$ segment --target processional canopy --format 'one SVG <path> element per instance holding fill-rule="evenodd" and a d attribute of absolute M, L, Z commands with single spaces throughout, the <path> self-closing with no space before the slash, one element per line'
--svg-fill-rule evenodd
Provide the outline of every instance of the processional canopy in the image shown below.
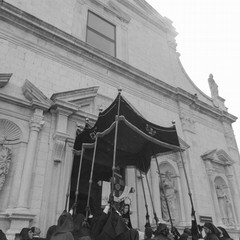
<path fill-rule="evenodd" d="M 105 180 L 110 177 L 113 163 L 114 147 L 115 129 L 118 124 L 116 154 L 116 161 L 115 165 L 124 168 L 127 166 L 134 166 L 141 171 L 145 173 L 149 170 L 151 158 L 153 155 L 160 154 L 166 154 L 181 150 L 178 137 L 175 126 L 167 127 L 162 127 L 148 121 L 138 114 L 130 104 L 119 93 L 117 97 L 107 109 L 99 113 L 98 119 L 93 127 L 86 127 L 76 138 L 74 146 L 74 149 L 78 151 L 84 149 L 84 159 L 85 159 L 91 162 L 93 157 L 93 150 L 96 139 L 98 138 L 96 147 L 95 166 L 94 177 L 100 180 Z"/>

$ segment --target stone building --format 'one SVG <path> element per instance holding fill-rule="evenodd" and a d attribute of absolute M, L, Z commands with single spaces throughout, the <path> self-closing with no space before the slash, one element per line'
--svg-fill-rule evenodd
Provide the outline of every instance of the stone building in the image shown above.
<path fill-rule="evenodd" d="M 219 96 L 217 86 L 211 74 L 208 79 L 212 95 L 208 96 L 200 90 L 188 76 L 180 62 L 175 39 L 177 33 L 170 20 L 156 12 L 145 0 L 48 0 L 38 1 L 16 0 L 0 0 L 0 162 L 1 166 L 0 179 L 0 227 L 11 238 L 25 226 L 39 226 L 44 236 L 48 227 L 55 223 L 65 206 L 73 159 L 73 145 L 77 128 L 83 128 L 87 117 L 92 125 L 97 119 L 99 107 L 105 109 L 116 96 L 120 86 L 123 90 L 122 94 L 143 117 L 159 125 L 169 127 L 174 119 L 182 145 L 190 148 L 182 153 L 199 225 L 208 220 L 212 220 L 214 224 L 224 226 L 235 240 L 240 236 L 240 158 L 232 126 L 237 118 L 228 112 L 223 98 Z M 191 210 L 187 186 L 180 154 L 176 153 L 165 156 L 158 156 L 158 161 L 165 183 L 164 187 L 169 190 L 169 201 L 171 205 L 171 214 L 175 225 L 179 227 L 189 226 L 191 221 Z M 135 188 L 135 192 L 130 194 L 133 226 L 143 229 L 145 222 L 144 201 L 139 172 L 134 167 L 127 167 L 125 174 L 125 182 Z M 160 221 L 168 221 L 169 216 L 165 211 L 164 201 L 161 196 L 161 189 L 157 165 L 153 160 L 148 176 L 151 192 L 147 191 L 147 200 L 152 223 L 154 223 L 151 198 Z"/>

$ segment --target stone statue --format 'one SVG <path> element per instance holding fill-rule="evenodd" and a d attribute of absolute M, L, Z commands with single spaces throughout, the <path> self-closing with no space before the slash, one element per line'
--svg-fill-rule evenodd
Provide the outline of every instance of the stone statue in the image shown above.
<path fill-rule="evenodd" d="M 219 95 L 218 90 L 218 86 L 213 78 L 213 76 L 214 75 L 210 74 L 208 80 L 211 93 L 211 97 L 214 98 L 218 97 Z"/>
<path fill-rule="evenodd" d="M 12 155 L 11 151 L 8 147 L 4 146 L 5 140 L 6 142 L 6 137 L 4 136 L 0 136 L 0 190 L 1 190 L 4 184 L 6 176 L 8 173 L 10 165 Z"/>
<path fill-rule="evenodd" d="M 216 191 L 219 205 L 221 216 L 224 224 L 226 225 L 230 225 L 234 224 L 231 222 L 233 221 L 232 216 L 231 204 L 228 196 L 224 190 L 222 185 L 217 185 L 216 187 Z"/>
<path fill-rule="evenodd" d="M 160 193 L 161 203 L 162 219 L 165 221 L 169 222 L 170 220 L 167 205 L 168 204 L 169 209 L 172 220 L 175 220 L 176 218 L 176 193 L 177 191 L 174 184 L 174 179 L 170 176 L 173 174 L 169 171 L 166 171 L 165 173 L 165 177 L 162 177 L 162 181 L 160 181 Z M 165 197 L 164 195 L 165 193 Z"/>

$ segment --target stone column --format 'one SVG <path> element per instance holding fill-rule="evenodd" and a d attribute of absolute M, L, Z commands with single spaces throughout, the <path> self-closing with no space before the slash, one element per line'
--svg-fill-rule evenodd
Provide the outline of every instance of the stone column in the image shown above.
<path fill-rule="evenodd" d="M 232 166 L 227 166 L 227 174 L 226 174 L 230 190 L 231 196 L 232 196 L 233 208 L 233 215 L 235 222 L 236 225 L 239 229 L 240 217 L 240 211 L 239 198 L 237 190 L 238 189 L 235 180 L 234 182 L 233 171 Z"/>
<path fill-rule="evenodd" d="M 163 222 L 162 218 L 161 205 L 160 193 L 159 184 L 159 176 L 157 164 L 154 156 L 151 161 L 150 172 L 151 179 L 152 191 L 152 196 L 155 209 L 157 216 L 159 220 L 159 222 Z"/>
<path fill-rule="evenodd" d="M 43 118 L 43 110 L 37 109 L 35 109 L 32 119 L 30 121 L 30 131 L 28 144 L 25 159 L 21 182 L 17 207 L 20 208 L 28 208 L 28 203 L 29 195 L 32 181 L 32 175 L 36 149 L 38 141 L 38 138 L 39 132 L 43 126 L 44 123 Z"/>
<path fill-rule="evenodd" d="M 53 165 L 51 180 L 49 184 L 52 189 L 48 189 L 51 194 L 49 205 L 49 211 L 47 212 L 48 218 L 49 223 L 51 224 L 57 221 L 58 218 L 64 210 L 68 183 L 71 175 L 71 170 L 73 157 L 69 147 L 69 141 L 70 137 L 68 133 L 69 116 L 78 109 L 75 105 L 68 104 L 55 100 L 56 107 L 57 107 L 55 112 L 56 116 L 56 127 L 55 132 L 53 136 L 53 151 L 52 155 Z"/>

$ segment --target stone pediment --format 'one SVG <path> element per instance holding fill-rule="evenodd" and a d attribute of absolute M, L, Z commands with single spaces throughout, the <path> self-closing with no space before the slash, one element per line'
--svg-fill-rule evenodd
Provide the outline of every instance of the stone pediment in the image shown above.
<path fill-rule="evenodd" d="M 226 166 L 227 165 L 232 165 L 234 162 L 228 154 L 222 149 L 213 149 L 215 150 L 210 150 L 205 153 L 202 155 L 201 156 L 204 161 L 209 161 L 213 162 L 217 164 Z"/>
<path fill-rule="evenodd" d="M 81 109 L 90 107 L 90 105 L 92 105 L 95 98 L 97 94 L 99 87 L 97 86 L 93 87 L 85 88 L 75 90 L 57 93 L 53 94 L 51 98 L 51 99 L 55 104 L 57 106 L 63 106 L 78 110 Z"/>
<path fill-rule="evenodd" d="M 33 107 L 34 105 L 43 110 L 47 110 L 48 109 L 52 106 L 53 102 L 48 98 L 33 84 L 28 80 L 26 78 L 26 80 L 22 88 L 23 93 L 26 99 L 27 99 L 32 103 Z"/>

